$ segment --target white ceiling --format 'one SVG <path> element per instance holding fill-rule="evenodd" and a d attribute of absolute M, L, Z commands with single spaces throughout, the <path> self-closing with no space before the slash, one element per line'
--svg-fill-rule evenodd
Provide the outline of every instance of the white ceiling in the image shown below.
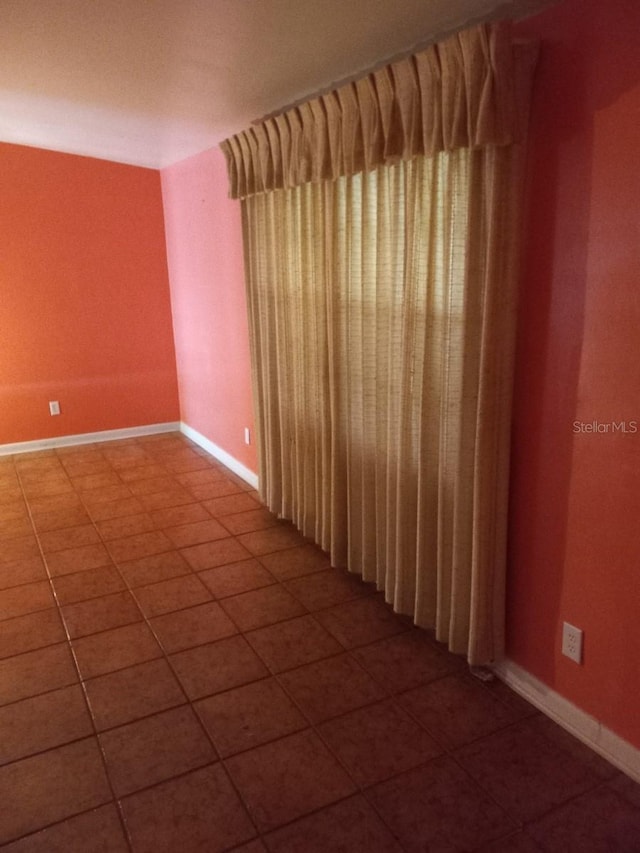
<path fill-rule="evenodd" d="M 160 168 L 211 147 L 256 119 L 446 33 L 489 15 L 527 15 L 553 0 L 0 0 L 0 140 Z"/>

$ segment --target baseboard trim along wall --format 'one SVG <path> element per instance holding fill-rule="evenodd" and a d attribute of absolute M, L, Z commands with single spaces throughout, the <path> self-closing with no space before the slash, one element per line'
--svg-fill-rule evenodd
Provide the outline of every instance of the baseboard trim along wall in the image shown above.
<path fill-rule="evenodd" d="M 180 422 L 180 431 L 187 437 L 202 448 L 255 489 L 258 489 L 259 480 L 258 475 L 245 466 L 228 453 L 213 442 L 197 431 L 183 422 Z"/>
<path fill-rule="evenodd" d="M 640 783 L 640 750 L 629 743 L 519 666 L 508 659 L 494 666 L 495 674 L 516 692 L 565 729 L 634 780 Z"/>
<path fill-rule="evenodd" d="M 169 432 L 175 432 L 180 430 L 180 424 L 176 422 L 166 422 L 135 427 L 101 431 L 90 433 L 61 436 L 31 441 L 0 445 L 0 457 L 16 453 L 32 452 L 63 447 L 115 440 L 119 440 Z"/>

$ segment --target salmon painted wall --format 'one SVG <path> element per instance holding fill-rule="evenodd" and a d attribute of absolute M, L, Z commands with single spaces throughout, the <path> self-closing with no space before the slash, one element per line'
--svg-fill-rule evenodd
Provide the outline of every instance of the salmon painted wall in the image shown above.
<path fill-rule="evenodd" d="M 94 159 L 0 143 L 0 445 L 66 435 L 178 420 L 178 404 L 159 172 Z M 48 403 L 52 399 L 60 402 L 61 416 L 50 417 Z"/>
<path fill-rule="evenodd" d="M 565 0 L 556 7 L 519 25 L 519 33 L 543 40 L 532 112 L 527 237 L 520 319 L 514 422 L 508 608 L 508 657 L 640 749 L 640 433 L 640 38 L 640 4 L 635 0 Z M 580 666 L 561 656 L 561 626 L 564 619 L 584 630 L 584 663 Z"/>
<path fill-rule="evenodd" d="M 162 186 L 182 421 L 202 434 L 252 471 L 257 471 L 255 444 L 244 445 L 244 428 L 249 427 L 253 436 L 253 417 L 246 303 L 245 296 L 240 204 L 229 199 L 226 166 L 222 153 L 215 148 L 162 170 Z"/>

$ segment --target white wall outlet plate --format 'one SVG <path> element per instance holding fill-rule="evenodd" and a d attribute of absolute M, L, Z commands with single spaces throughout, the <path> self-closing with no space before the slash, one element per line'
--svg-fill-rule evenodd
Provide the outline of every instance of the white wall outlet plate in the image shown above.
<path fill-rule="evenodd" d="M 58 401 L 50 401 L 49 404 L 50 415 L 54 416 L 60 414 L 60 405 Z"/>
<path fill-rule="evenodd" d="M 566 622 L 563 623 L 562 646 L 562 654 L 579 664 L 582 664 L 583 642 L 583 631 L 580 629 Z"/>

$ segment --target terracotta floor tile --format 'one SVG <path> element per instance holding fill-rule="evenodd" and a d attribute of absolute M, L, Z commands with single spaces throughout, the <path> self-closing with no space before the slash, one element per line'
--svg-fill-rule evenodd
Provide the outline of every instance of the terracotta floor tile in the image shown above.
<path fill-rule="evenodd" d="M 476 849 L 478 853 L 541 853 L 541 848 L 523 831 L 517 831 L 501 839 L 491 842 Z"/>
<path fill-rule="evenodd" d="M 139 496 L 169 491 L 175 489 L 178 485 L 177 481 L 165 471 L 161 476 L 150 478 L 139 478 L 129 482 L 129 487 L 132 493 Z"/>
<path fill-rule="evenodd" d="M 518 694 L 505 683 L 496 678 L 492 680 L 484 683 L 485 688 L 502 701 L 514 709 L 519 715 L 522 720 L 528 717 L 538 716 L 540 712 L 526 700 Z"/>
<path fill-rule="evenodd" d="M 58 601 L 61 605 L 65 605 L 103 596 L 125 590 L 126 586 L 119 573 L 114 566 L 106 566 L 95 569 L 57 577 L 53 581 L 53 583 Z"/>
<path fill-rule="evenodd" d="M 63 467 L 71 478 L 87 476 L 111 470 L 109 462 L 99 453 L 92 453 L 85 456 L 80 455 L 76 458 L 71 457 L 67 457 L 62 460 Z"/>
<path fill-rule="evenodd" d="M 66 475 L 54 475 L 52 476 L 42 477 L 22 478 L 22 485 L 25 496 L 28 501 L 34 498 L 39 498 L 45 496 L 58 496 L 75 494 L 73 485 Z"/>
<path fill-rule="evenodd" d="M 256 824 L 261 831 L 270 830 L 354 793 L 354 785 L 313 731 L 307 730 L 237 755 L 227 760 L 226 767 L 242 795 Z"/>
<path fill-rule="evenodd" d="M 216 540 L 227 538 L 229 534 L 227 530 L 220 523 L 213 519 L 212 519 L 166 528 L 164 532 L 171 541 L 175 547 L 181 548 Z"/>
<path fill-rule="evenodd" d="M 267 849 L 259 838 L 251 841 L 238 847 L 234 847 L 232 853 L 268 853 Z"/>
<path fill-rule="evenodd" d="M 203 504 L 212 516 L 222 518 L 236 513 L 262 509 L 260 502 L 247 494 L 236 484 L 230 481 L 219 482 L 204 486 L 190 487 L 199 500 L 203 500 Z M 210 494 L 202 494 L 206 490 Z"/>
<path fill-rule="evenodd" d="M 0 796 L 3 806 L 0 816 L 0 844 L 109 801 L 112 797 L 104 771 L 96 739 L 88 738 L 8 765 L 0 769 Z"/>
<path fill-rule="evenodd" d="M 347 648 L 354 648 L 406 631 L 408 624 L 394 614 L 381 598 L 370 596 L 344 603 L 317 613 L 317 618 L 327 630 L 331 633 Z"/>
<path fill-rule="evenodd" d="M 621 773 L 616 777 L 608 782 L 608 787 L 614 790 L 635 807 L 640 809 L 640 783 L 636 782 L 629 777 Z"/>
<path fill-rule="evenodd" d="M 609 788 L 602 787 L 575 799 L 527 826 L 527 831 L 546 853 L 602 853 L 606 851 L 618 851 L 622 853 L 633 853 L 640 848 L 640 810 L 634 808 Z"/>
<path fill-rule="evenodd" d="M 523 821 L 534 820 L 552 808 L 596 786 L 600 779 L 586 764 L 560 748 L 538 733 L 527 723 L 520 723 L 458 750 L 456 754 L 457 759 L 488 793 L 514 817 Z"/>
<path fill-rule="evenodd" d="M 402 853 L 402 849 L 363 797 L 358 795 L 325 808 L 314 814 L 300 819 L 289 825 L 269 834 L 267 840 L 271 853 L 329 853 L 329 851 L 358 851 L 362 853 Z"/>
<path fill-rule="evenodd" d="M 274 678 L 267 678 L 208 698 L 196 703 L 196 709 L 222 757 L 227 757 L 236 753 L 262 744 L 307 727 L 307 722 Z"/>
<path fill-rule="evenodd" d="M 222 516 L 222 522 L 229 532 L 235 535 L 262 530 L 282 524 L 270 511 L 265 508 L 256 509 Z"/>
<path fill-rule="evenodd" d="M 155 632 L 167 654 L 206 644 L 238 633 L 237 629 L 217 602 L 208 602 L 203 604 L 156 617 L 150 620 L 150 624 Z"/>
<path fill-rule="evenodd" d="M 399 692 L 429 682 L 446 675 L 466 668 L 466 661 L 460 657 L 440 652 L 421 629 L 413 629 L 396 636 L 372 644 L 354 651 L 354 656 L 374 678 L 393 692 Z"/>
<path fill-rule="evenodd" d="M 96 523 L 96 526 L 102 539 L 106 542 L 156 530 L 156 526 L 150 515 L 145 513 L 130 515 L 103 520 Z"/>
<path fill-rule="evenodd" d="M 42 580 L 3 590 L 0 596 L 0 620 L 8 619 L 43 610 L 55 606 L 55 602 L 48 580 Z"/>
<path fill-rule="evenodd" d="M 194 571 L 201 571 L 230 563 L 238 562 L 250 558 L 251 554 L 234 537 L 192 546 L 180 551 Z"/>
<path fill-rule="evenodd" d="M 222 606 L 242 632 L 265 626 L 307 613 L 305 608 L 288 592 L 281 585 L 276 584 L 228 598 L 222 599 Z"/>
<path fill-rule="evenodd" d="M 92 723 L 86 705 L 81 687 L 77 684 L 19 701 L 0 708 L 0 765 L 91 735 L 93 731 Z"/>
<path fill-rule="evenodd" d="M 207 454 L 201 454 L 195 450 L 188 447 L 174 453 L 163 456 L 163 463 L 168 470 L 178 474 L 198 470 L 209 469 L 211 465 Z"/>
<path fill-rule="evenodd" d="M 135 622 L 141 620 L 142 616 L 135 602 L 130 593 L 125 591 L 111 594 L 97 598 L 68 605 L 62 607 L 62 612 L 70 637 L 73 639 Z"/>
<path fill-rule="evenodd" d="M 86 679 L 101 675 L 161 657 L 162 651 L 148 626 L 143 621 L 117 628 L 73 640 L 72 645 L 82 678 Z"/>
<path fill-rule="evenodd" d="M 60 551 L 46 555 L 47 566 L 52 577 L 82 571 L 113 564 L 103 544 L 91 544 L 83 546 Z"/>
<path fill-rule="evenodd" d="M 9 493 L 0 491 L 0 520 L 7 523 L 14 521 L 23 521 L 28 518 L 28 512 L 22 494 L 21 490 L 18 486 L 15 493 Z"/>
<path fill-rule="evenodd" d="M 165 660 L 161 659 L 147 662 L 91 679 L 86 682 L 86 688 L 92 713 L 98 731 L 103 731 L 184 703 L 184 695 Z"/>
<path fill-rule="evenodd" d="M 255 558 L 225 565 L 200 572 L 200 577 L 216 598 L 223 598 L 274 584 L 275 578 Z"/>
<path fill-rule="evenodd" d="M 170 540 L 160 531 L 152 531 L 109 541 L 107 547 L 113 559 L 117 564 L 172 550 L 173 546 Z"/>
<path fill-rule="evenodd" d="M 359 709 L 321 724 L 318 729 L 323 739 L 361 787 L 374 784 L 425 762 L 439 754 L 441 750 L 437 743 L 399 707 L 389 700 Z"/>
<path fill-rule="evenodd" d="M 306 665 L 280 675 L 279 680 L 306 714 L 312 723 L 317 723 L 373 703 L 385 697 L 385 691 L 348 655 L 344 654 Z"/>
<path fill-rule="evenodd" d="M 233 688 L 269 675 L 267 669 L 244 639 L 238 635 L 172 655 L 171 662 L 188 696 L 192 700 Z"/>
<path fill-rule="evenodd" d="M 528 721 L 528 725 L 535 731 L 544 736 L 560 748 L 585 764 L 591 772 L 604 781 L 612 779 L 618 775 L 617 769 L 603 758 L 558 725 L 552 720 L 541 713 Z"/>
<path fill-rule="evenodd" d="M 122 481 L 114 470 L 106 469 L 108 470 L 96 471 L 73 477 L 72 479 L 73 487 L 79 492 L 89 491 L 114 486 L 122 486 Z"/>
<path fill-rule="evenodd" d="M 156 527 L 159 529 L 201 521 L 211 520 L 211 516 L 201 503 L 190 503 L 185 505 L 155 510 L 150 513 Z"/>
<path fill-rule="evenodd" d="M 211 600 L 211 594 L 195 573 L 159 582 L 148 586 L 137 587 L 135 591 L 136 598 L 145 616 L 149 618 L 173 611 L 185 608 Z"/>
<path fill-rule="evenodd" d="M 331 607 L 344 602 L 376 593 L 375 587 L 371 584 L 364 584 L 359 576 L 334 569 L 330 571 L 320 572 L 287 581 L 285 585 L 290 592 L 310 610 L 314 611 Z"/>
<path fill-rule="evenodd" d="M 330 568 L 330 561 L 327 555 L 314 545 L 309 544 L 261 556 L 260 561 L 275 577 L 282 581 L 302 576 Z"/>
<path fill-rule="evenodd" d="M 182 555 L 177 551 L 169 551 L 162 553 L 119 564 L 120 571 L 131 588 L 147 585 L 183 575 L 191 574 L 191 569 Z"/>
<path fill-rule="evenodd" d="M 160 477 L 166 476 L 167 472 L 160 464 L 153 462 L 152 463 L 131 467 L 126 467 L 119 470 L 119 475 L 122 481 L 126 483 L 131 483 L 135 481 L 151 479 L 156 479 Z"/>
<path fill-rule="evenodd" d="M 36 556 L 9 563 L 0 566 L 0 591 L 15 586 L 47 579 L 46 571 L 42 559 L 38 556 Z"/>
<path fill-rule="evenodd" d="M 57 688 L 77 683 L 77 675 L 67 642 L 24 653 L 0 661 L 0 705 L 36 695 Z"/>
<path fill-rule="evenodd" d="M 190 706 L 184 705 L 103 733 L 99 738 L 104 752 L 108 770 L 116 794 L 120 797 L 215 761 L 217 757 L 213 748 L 201 725 Z"/>
<path fill-rule="evenodd" d="M 47 532 L 39 532 L 39 539 L 44 554 L 92 544 L 99 542 L 100 538 L 93 524 L 86 524 L 78 526 L 68 527 Z"/>
<path fill-rule="evenodd" d="M 306 540 L 292 525 L 287 526 L 279 526 L 240 535 L 237 540 L 254 556 L 259 556 L 294 547 L 302 546 Z"/>
<path fill-rule="evenodd" d="M 99 503 L 90 507 L 89 513 L 94 522 L 115 518 L 139 514 L 143 513 L 145 509 L 139 499 L 131 496 L 127 498 L 104 503 Z"/>
<path fill-rule="evenodd" d="M 164 508 L 175 507 L 193 502 L 194 498 L 187 490 L 176 486 L 175 488 L 165 491 L 138 496 L 146 511 L 151 511 Z"/>
<path fill-rule="evenodd" d="M 126 500 L 132 497 L 132 493 L 126 484 L 122 483 L 118 485 L 113 485 L 95 489 L 84 491 L 81 498 L 91 513 L 91 509 L 106 503 L 110 503 L 118 501 Z"/>
<path fill-rule="evenodd" d="M 215 466 L 182 473 L 176 475 L 176 480 L 182 485 L 186 487 L 199 484 L 218 481 L 225 477 L 224 471 L 221 467 Z"/>
<path fill-rule="evenodd" d="M 399 698 L 400 704 L 416 718 L 444 747 L 451 748 L 463 745 L 490 734 L 518 720 L 518 716 L 515 711 L 495 697 L 471 676 L 466 674 L 457 674 L 445 677 L 402 694 Z"/>
<path fill-rule="evenodd" d="M 129 849 L 116 806 L 109 804 L 51 826 L 25 838 L 3 847 L 3 853 L 71 853 L 76 850 L 85 853 L 128 853 Z"/>
<path fill-rule="evenodd" d="M 17 538 L 3 541 L 0 551 L 0 566 L 22 560 L 40 556 L 40 552 L 35 535 L 31 535 L 18 537 Z"/>
<path fill-rule="evenodd" d="M 171 853 L 201 850 L 210 853 L 221 853 L 255 836 L 255 830 L 223 767 L 219 764 L 214 764 L 124 798 L 122 805 L 135 853 Z"/>
<path fill-rule="evenodd" d="M 312 616 L 304 616 L 253 631 L 245 635 L 248 641 L 273 672 L 277 673 L 333 655 L 343 651 L 343 647 L 318 624 Z"/>
<path fill-rule="evenodd" d="M 9 657 L 64 641 L 66 636 L 58 610 L 53 608 L 0 622 L 0 659 Z"/>
<path fill-rule="evenodd" d="M 30 499 L 29 506 L 36 523 L 36 528 L 38 525 L 38 519 L 46 515 L 59 514 L 57 515 L 71 514 L 76 515 L 81 513 L 86 515 L 86 511 L 80 498 L 74 493 L 54 496 L 44 496 Z"/>
<path fill-rule="evenodd" d="M 213 516 L 225 515 L 229 512 L 240 512 L 246 509 L 255 509 L 261 505 L 255 500 L 243 500 L 247 497 L 241 485 L 229 477 L 222 477 L 214 482 L 202 483 L 194 483 L 187 487 L 195 499 L 202 502 Z M 237 496 L 238 500 L 227 503 L 225 498 Z M 224 503 L 217 504 L 218 500 Z"/>
<path fill-rule="evenodd" d="M 28 536 L 33 534 L 33 528 L 30 519 L 26 516 L 17 519 L 5 520 L 0 520 L 0 541 L 4 541 L 16 538 Z"/>
<path fill-rule="evenodd" d="M 422 853 L 427 850 L 474 850 L 486 842 L 503 836 L 518 827 L 450 758 L 435 758 L 427 764 L 381 783 L 367 792 L 368 799 L 407 853 Z"/>
<path fill-rule="evenodd" d="M 3 849 L 3 853 L 73 853 L 78 850 L 84 853 L 129 853 L 129 848 L 122 827 L 116 807 L 110 803 L 96 809 L 69 819 L 8 845 Z"/>

